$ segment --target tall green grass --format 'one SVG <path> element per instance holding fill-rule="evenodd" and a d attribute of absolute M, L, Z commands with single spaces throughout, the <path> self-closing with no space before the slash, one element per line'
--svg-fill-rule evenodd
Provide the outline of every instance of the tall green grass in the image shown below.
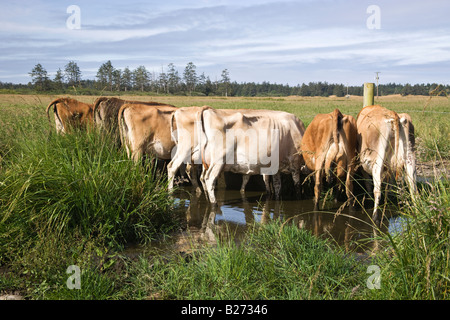
<path fill-rule="evenodd" d="M 89 269 L 94 269 L 115 249 L 119 249 L 129 242 L 147 243 L 178 228 L 180 224 L 179 216 L 174 210 L 173 198 L 168 193 L 166 176 L 157 172 L 149 159 L 142 165 L 137 165 L 129 160 L 125 152 L 116 148 L 110 138 L 95 131 L 58 135 L 53 131 L 49 136 L 49 125 L 42 108 L 21 106 L 25 112 L 6 112 L 0 134 L 2 138 L 3 158 L 0 174 L 0 266 L 5 268 L 14 275 L 33 275 L 37 282 L 33 282 L 28 289 L 36 284 L 48 283 L 48 276 L 55 274 L 68 278 L 64 270 L 71 264 L 82 265 Z M 38 292 L 46 291 L 41 288 Z"/>
<path fill-rule="evenodd" d="M 131 280 L 139 297 L 156 297 L 164 299 L 291 299 L 344 299 L 352 296 L 352 288 L 363 282 L 362 278 L 364 266 L 351 257 L 345 258 L 342 250 L 333 246 L 329 241 L 315 237 L 309 232 L 292 225 L 282 225 L 276 222 L 267 225 L 257 226 L 252 232 L 248 233 L 243 245 L 238 246 L 234 241 L 219 241 L 217 247 L 211 247 L 196 251 L 189 257 L 178 256 L 168 261 L 157 257 L 151 260 L 143 259 L 133 267 Z"/>
<path fill-rule="evenodd" d="M 428 183 L 422 186 L 418 196 L 413 198 L 409 196 L 402 195 L 403 206 L 400 212 L 402 224 L 401 230 L 384 236 L 387 245 L 385 250 L 379 253 L 378 258 L 379 262 L 382 266 L 382 281 L 381 290 L 374 291 L 370 297 L 389 299 L 449 299 L 450 289 L 450 182 L 444 177 L 437 177 L 432 183 Z"/>
<path fill-rule="evenodd" d="M 21 151 L 16 151 L 4 161 L 5 170 L 1 173 L 2 181 L 0 194 L 3 204 L 2 224 L 7 224 L 12 221 L 26 219 L 61 234 L 78 228 L 85 237 L 93 233 L 105 234 L 110 241 L 120 243 L 126 241 L 147 241 L 152 239 L 160 227 L 171 218 L 166 212 L 170 210 L 171 202 L 166 191 L 166 182 L 164 177 L 158 177 L 151 165 L 137 166 L 129 160 L 123 152 L 115 150 L 106 138 L 94 133 L 88 134 L 80 132 L 63 136 L 52 135 L 49 139 L 19 142 Z"/>

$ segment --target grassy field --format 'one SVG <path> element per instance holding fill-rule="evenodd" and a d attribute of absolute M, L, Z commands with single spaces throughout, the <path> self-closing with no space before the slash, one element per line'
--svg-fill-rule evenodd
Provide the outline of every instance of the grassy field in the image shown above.
<path fill-rule="evenodd" d="M 402 234 L 382 235 L 383 249 L 368 261 L 362 261 L 328 241 L 314 237 L 307 231 L 278 223 L 257 226 L 247 235 L 246 246 L 237 246 L 233 243 L 221 242 L 215 247 L 204 247 L 184 256 L 179 254 L 145 255 L 133 260 L 122 255 L 121 251 L 127 243 L 147 243 L 181 229 L 183 217 L 175 213 L 173 201 L 166 190 L 167 184 L 164 175 L 157 175 L 149 162 L 144 166 L 136 166 L 128 160 L 123 150 L 116 150 L 111 141 L 95 132 L 58 136 L 51 132 L 45 112 L 46 105 L 56 97 L 43 95 L 0 95 L 0 266 L 0 295 L 15 293 L 28 299 L 321 299 L 447 299 L 450 291 L 450 198 L 448 178 L 439 180 L 450 158 L 449 100 L 444 97 L 407 97 L 395 96 L 381 97 L 375 102 L 396 111 L 409 113 L 415 126 L 419 165 L 428 168 L 426 173 L 439 179 L 421 186 L 419 199 L 413 199 L 399 190 L 401 212 L 407 226 Z M 356 116 L 361 108 L 362 98 L 312 98 L 300 97 L 270 98 L 142 96 L 131 97 L 125 95 L 125 99 L 165 102 L 178 106 L 208 105 L 215 108 L 250 108 L 283 110 L 296 114 L 307 126 L 317 113 L 327 113 L 338 107 L 343 113 Z M 75 264 L 82 269 L 82 290 L 68 290 L 66 268 Z M 381 273 L 381 289 L 369 290 L 366 285 L 368 264 L 379 266 Z M 96 96 L 76 96 L 80 101 L 92 103 Z"/>
<path fill-rule="evenodd" d="M 130 96 L 124 95 L 119 98 L 140 101 L 155 101 L 167 103 L 180 107 L 209 105 L 214 108 L 234 108 L 269 109 L 286 111 L 294 114 L 300 118 L 307 127 L 317 113 L 329 113 L 338 107 L 342 113 L 356 117 L 362 106 L 362 97 L 354 96 L 348 98 L 339 98 L 331 96 L 326 98 L 320 97 L 300 97 L 296 96 L 286 97 L 250 97 L 200 97 L 178 96 Z M 436 160 L 441 157 L 450 159 L 450 127 L 448 123 L 450 119 L 450 100 L 446 97 L 410 96 L 392 95 L 390 96 L 382 96 L 375 99 L 375 103 L 400 113 L 409 113 L 414 124 L 418 141 L 419 160 Z M 12 95 L 2 94 L 0 98 L 0 104 L 3 110 L 10 110 L 19 107 L 25 110 L 30 107 L 43 107 L 58 96 L 38 95 Z M 89 103 L 93 103 L 97 96 L 72 96 L 78 100 Z M 436 155 L 436 147 L 440 151 L 440 155 Z"/>

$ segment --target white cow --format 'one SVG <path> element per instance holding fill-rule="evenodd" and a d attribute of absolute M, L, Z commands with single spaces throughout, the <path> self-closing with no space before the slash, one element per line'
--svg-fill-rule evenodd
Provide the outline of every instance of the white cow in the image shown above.
<path fill-rule="evenodd" d="M 202 136 L 200 149 L 203 166 L 203 171 L 200 179 L 211 203 L 216 203 L 215 192 L 214 194 L 216 180 L 223 170 L 246 175 L 258 175 L 273 176 L 275 193 L 278 199 L 281 187 L 279 174 L 282 172 L 291 173 L 298 192 L 300 185 L 300 167 L 302 163 L 302 158 L 300 152 L 300 145 L 305 129 L 303 123 L 292 114 L 280 111 L 266 110 L 217 110 L 209 108 L 201 111 L 199 120 L 202 127 Z"/>

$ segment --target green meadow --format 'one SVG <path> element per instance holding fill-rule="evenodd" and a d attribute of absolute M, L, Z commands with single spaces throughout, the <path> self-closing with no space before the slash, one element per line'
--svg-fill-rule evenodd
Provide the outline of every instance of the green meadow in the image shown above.
<path fill-rule="evenodd" d="M 401 232 L 387 234 L 378 232 L 379 250 L 362 255 L 346 251 L 332 242 L 283 221 L 254 225 L 240 244 L 219 239 L 215 245 L 194 246 L 186 253 L 147 250 L 135 257 L 124 255 L 124 248 L 131 244 L 150 245 L 161 241 L 184 229 L 185 222 L 167 188 L 167 177 L 155 169 L 150 160 L 136 166 L 122 150 L 115 148 L 112 140 L 96 131 L 56 135 L 53 118 L 49 124 L 45 111 L 47 104 L 57 96 L 44 95 L 3 95 L 0 100 L 0 296 L 14 294 L 25 299 L 134 299 L 402 299 L 448 299 L 450 290 L 450 186 L 446 172 L 450 158 L 450 101 L 447 97 L 403 96 L 385 96 L 375 99 L 376 103 L 400 113 L 410 113 L 415 127 L 418 173 L 428 178 L 419 184 L 419 196 L 413 198 L 401 188 L 393 188 L 403 226 Z M 145 96 L 122 96 L 126 99 L 165 102 L 179 107 L 208 105 L 215 108 L 246 108 L 282 110 L 296 114 L 307 126 L 317 113 L 328 113 L 339 107 L 341 112 L 356 117 L 362 106 L 362 97 L 339 98 L 299 97 L 270 98 Z M 69 289 L 67 267 L 77 265 L 81 271 L 81 289 Z M 367 284 L 371 275 L 367 270 L 377 270 L 376 288 Z M 74 96 L 79 100 L 92 103 L 96 96 Z"/>

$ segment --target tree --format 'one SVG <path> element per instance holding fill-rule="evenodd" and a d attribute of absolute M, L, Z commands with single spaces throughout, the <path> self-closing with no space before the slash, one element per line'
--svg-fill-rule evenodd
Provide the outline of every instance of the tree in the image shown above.
<path fill-rule="evenodd" d="M 148 77 L 149 81 L 150 91 L 156 91 L 158 94 L 159 85 L 159 81 L 158 77 L 157 77 L 155 72 L 154 71 L 152 72 L 148 72 Z"/>
<path fill-rule="evenodd" d="M 65 67 L 65 76 L 69 85 L 75 85 L 81 81 L 81 72 L 76 62 L 72 61 L 70 61 Z"/>
<path fill-rule="evenodd" d="M 109 91 L 112 91 L 113 84 L 113 80 L 114 68 L 110 60 L 106 61 L 108 62 L 102 64 L 99 68 L 96 76 L 101 85 L 102 89 L 106 86 L 110 87 L 109 88 Z"/>
<path fill-rule="evenodd" d="M 342 84 L 338 84 L 334 86 L 332 94 L 336 95 L 338 97 L 344 97 L 345 93 L 344 90 L 344 86 Z"/>
<path fill-rule="evenodd" d="M 172 63 L 171 62 L 168 66 L 168 75 L 167 73 L 168 79 L 168 88 L 167 92 L 170 93 L 170 89 L 172 89 L 174 94 L 177 89 L 179 85 L 180 79 L 178 72 L 175 68 L 174 64 Z"/>
<path fill-rule="evenodd" d="M 115 69 L 112 73 L 112 81 L 116 90 L 119 92 L 122 84 L 122 73 L 120 69 Z"/>
<path fill-rule="evenodd" d="M 163 68 L 162 71 L 159 75 L 159 85 L 163 91 L 164 92 L 169 93 L 168 88 L 169 88 L 168 83 L 169 85 L 169 78 L 167 74 L 163 72 Z"/>
<path fill-rule="evenodd" d="M 146 70 L 145 66 L 140 66 L 133 71 L 133 75 L 135 86 L 141 90 L 142 91 L 144 91 L 144 87 L 148 86 L 150 78 L 149 72 Z"/>
<path fill-rule="evenodd" d="M 31 76 L 33 85 L 37 91 L 43 91 L 48 89 L 49 83 L 47 72 L 39 62 L 31 71 L 29 74 Z"/>
<path fill-rule="evenodd" d="M 183 75 L 184 80 L 188 91 L 189 91 L 190 96 L 194 90 L 198 79 L 197 80 L 196 68 L 195 64 L 193 62 L 189 62 L 185 68 Z"/>
<path fill-rule="evenodd" d="M 401 95 L 404 96 L 412 94 L 412 87 L 408 82 L 403 88 L 401 91 Z"/>
<path fill-rule="evenodd" d="M 198 78 L 197 81 L 197 88 L 196 90 L 205 94 L 206 96 L 206 76 L 204 72 L 202 72 Z"/>
<path fill-rule="evenodd" d="M 207 76 L 205 82 L 204 88 L 204 92 L 206 96 L 210 96 L 209 95 L 214 93 L 214 89 L 212 81 L 211 81 L 209 76 Z"/>
<path fill-rule="evenodd" d="M 54 86 L 56 90 L 62 90 L 64 86 L 63 84 L 64 76 L 62 70 L 59 68 L 56 73 L 53 82 L 54 82 Z"/>
<path fill-rule="evenodd" d="M 132 88 L 133 84 L 132 77 L 133 79 L 132 73 L 129 68 L 128 66 L 123 70 L 122 75 L 122 85 L 125 91 Z"/>
<path fill-rule="evenodd" d="M 302 84 L 299 91 L 299 95 L 302 96 L 310 96 L 311 94 L 310 88 L 308 84 L 303 83 Z"/>
<path fill-rule="evenodd" d="M 226 98 L 227 97 L 229 88 L 230 80 L 229 73 L 227 69 L 225 69 L 222 71 L 221 78 L 222 76 L 221 82 L 224 88 L 225 94 Z"/>

